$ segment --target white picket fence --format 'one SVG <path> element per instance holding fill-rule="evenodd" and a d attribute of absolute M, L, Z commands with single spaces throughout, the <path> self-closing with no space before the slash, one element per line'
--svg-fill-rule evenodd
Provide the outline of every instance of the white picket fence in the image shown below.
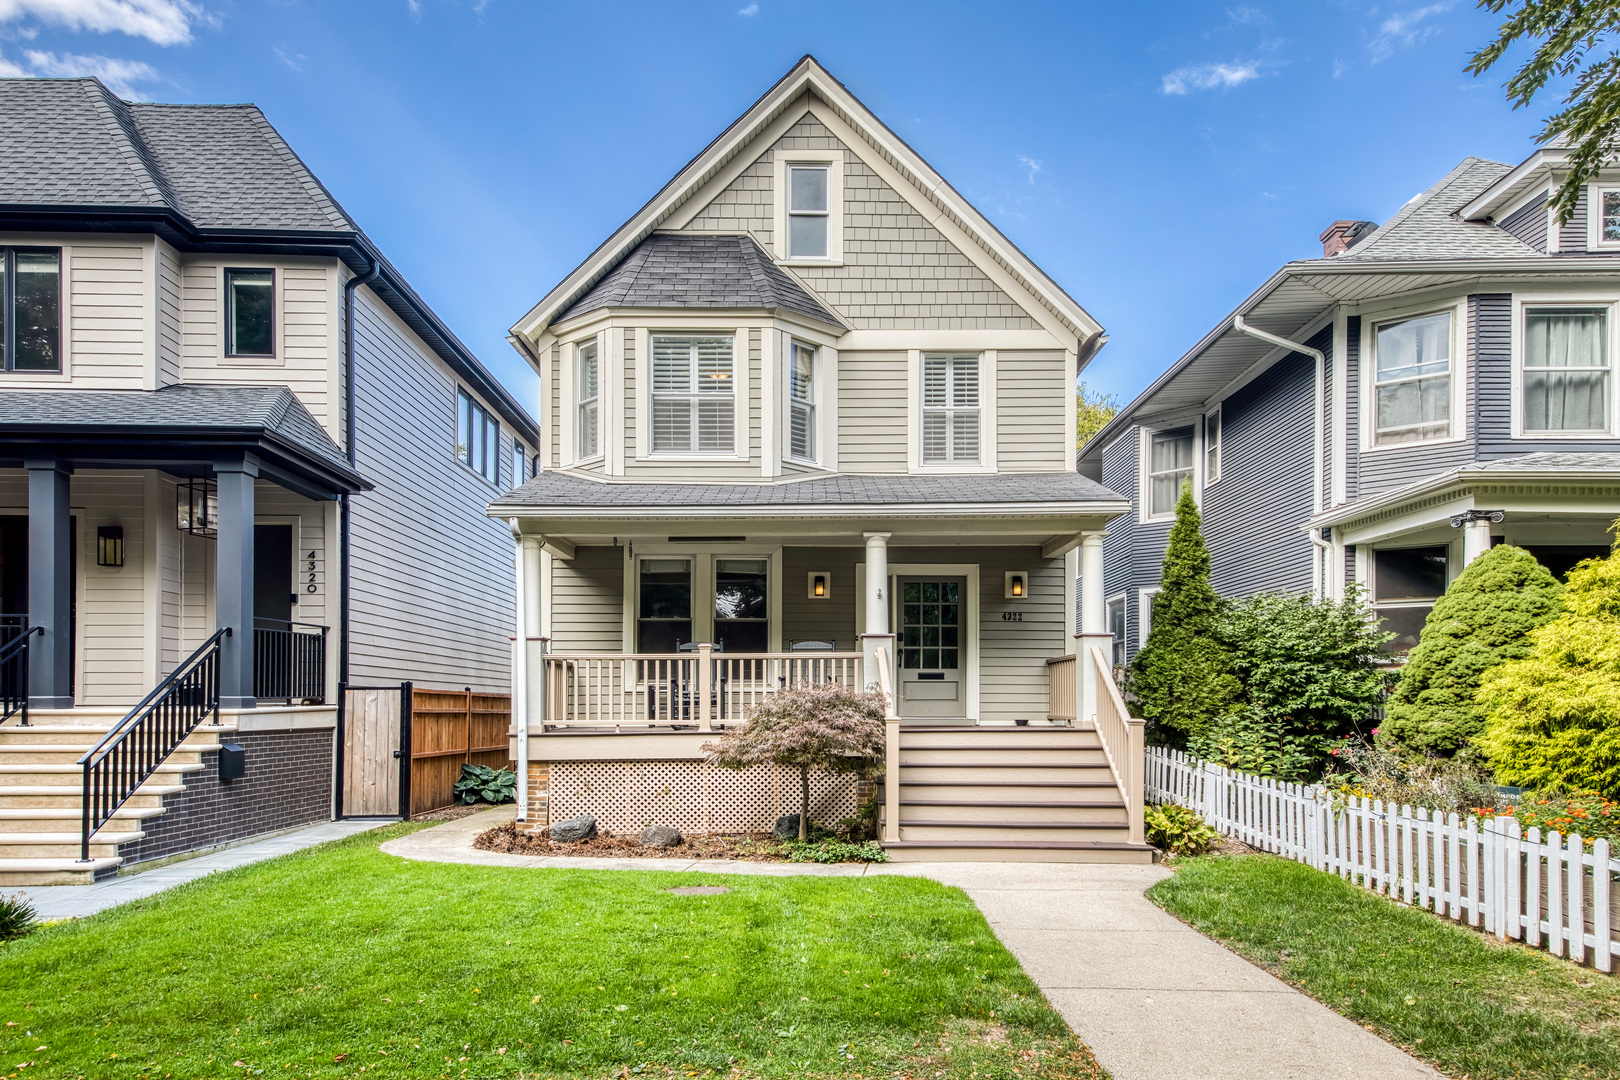
<path fill-rule="evenodd" d="M 1612 858 L 1608 841 L 1598 838 L 1589 853 L 1580 837 L 1530 829 L 1523 834 L 1515 818 L 1478 819 L 1368 800 L 1338 800 L 1320 786 L 1287 783 L 1236 772 L 1177 751 L 1151 747 L 1146 752 L 1145 796 L 1148 803 L 1175 803 L 1197 810 L 1212 827 L 1246 844 L 1337 875 L 1373 891 L 1509 939 L 1519 940 L 1609 973 L 1620 956 L 1620 859 Z"/>

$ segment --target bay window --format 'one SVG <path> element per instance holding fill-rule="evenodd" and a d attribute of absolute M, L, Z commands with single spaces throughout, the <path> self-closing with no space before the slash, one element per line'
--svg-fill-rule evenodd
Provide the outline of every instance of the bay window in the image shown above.
<path fill-rule="evenodd" d="M 735 448 L 735 394 L 733 374 L 733 339 L 729 336 L 660 336 L 652 338 L 651 355 L 652 372 L 651 419 L 652 447 L 654 453 L 731 454 Z"/>
<path fill-rule="evenodd" d="M 577 371 L 576 376 L 577 398 L 577 455 L 579 460 L 591 460 L 600 454 L 599 411 L 599 363 L 597 342 L 593 340 L 579 345 L 577 349 Z"/>
<path fill-rule="evenodd" d="M 1607 432 L 1610 427 L 1609 382 L 1610 352 L 1608 346 L 1607 309 L 1599 307 L 1546 307 L 1525 309 L 1523 364 L 1521 371 L 1521 411 L 1523 432 Z"/>
<path fill-rule="evenodd" d="M 1192 426 L 1152 432 L 1150 443 L 1148 463 L 1149 518 L 1173 516 L 1184 484 L 1192 480 L 1194 456 L 1194 432 Z"/>
<path fill-rule="evenodd" d="M 978 355 L 925 355 L 923 364 L 922 462 L 931 465 L 956 464 L 979 464 L 981 452 L 981 408 L 980 363 Z"/>
<path fill-rule="evenodd" d="M 1374 446 L 1396 445 L 1447 437 L 1451 434 L 1452 380 L 1452 317 L 1449 311 L 1378 325 L 1375 337 Z"/>
<path fill-rule="evenodd" d="M 5 372 L 61 372 L 61 250 L 55 249 L 0 248 L 0 275 L 3 279 L 3 300 L 0 304 L 0 351 L 3 355 Z"/>
<path fill-rule="evenodd" d="M 816 417 L 815 386 L 817 357 L 815 348 L 794 341 L 790 346 L 789 398 L 790 456 L 803 460 L 814 460 L 816 455 Z"/>

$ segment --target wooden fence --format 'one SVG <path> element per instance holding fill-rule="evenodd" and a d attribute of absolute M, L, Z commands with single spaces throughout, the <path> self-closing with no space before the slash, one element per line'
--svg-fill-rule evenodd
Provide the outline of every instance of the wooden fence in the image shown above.
<path fill-rule="evenodd" d="M 420 688 L 412 686 L 410 715 L 411 776 L 409 786 L 411 816 L 449 807 L 454 801 L 453 788 L 464 764 L 482 765 L 496 769 L 511 767 L 509 735 L 511 722 L 511 695 Z"/>
<path fill-rule="evenodd" d="M 1339 799 L 1320 786 L 1292 784 L 1235 772 L 1177 751 L 1149 747 L 1146 756 L 1146 798 L 1151 803 L 1173 803 L 1196 809 L 1212 827 L 1249 845 L 1337 875 L 1370 890 L 1509 939 L 1521 941 L 1609 973 L 1620 950 L 1620 859 L 1612 858 L 1609 841 L 1597 838 L 1588 849 L 1582 837 L 1522 828 L 1515 818 L 1478 819 L 1360 798 Z"/>

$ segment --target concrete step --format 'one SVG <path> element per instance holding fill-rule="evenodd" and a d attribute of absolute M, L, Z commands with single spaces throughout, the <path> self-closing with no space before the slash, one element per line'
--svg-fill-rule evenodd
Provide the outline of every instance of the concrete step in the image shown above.
<path fill-rule="evenodd" d="M 88 864 L 78 862 L 76 851 L 72 858 L 18 858 L 0 859 L 0 891 L 10 887 L 57 885 L 83 885 L 111 875 L 121 863 L 121 858 L 114 856 L 94 858 Z"/>
<path fill-rule="evenodd" d="M 0 726 L 0 749 L 36 745 L 77 745 L 88 749 L 96 745 L 106 734 L 110 727 L 93 727 L 81 725 L 31 725 L 27 727 L 8 726 Z M 182 745 L 217 745 L 221 736 L 233 734 L 238 730 L 234 725 L 226 726 L 204 725 L 193 730 Z"/>
<path fill-rule="evenodd" d="M 77 829 L 82 819 L 82 809 L 77 804 L 63 807 L 28 807 L 16 808 L 0 805 L 0 832 L 9 833 L 42 832 L 58 832 L 68 828 Z M 113 814 L 114 823 L 126 823 L 133 828 L 139 828 L 139 822 L 160 815 L 165 811 L 161 804 L 132 807 L 127 804 Z M 155 797 L 141 796 L 155 802 Z"/>
<path fill-rule="evenodd" d="M 33 784 L 0 786 L 0 807 L 11 809 L 44 808 L 72 808 L 77 815 L 81 807 L 82 775 L 81 770 L 81 786 L 60 784 L 42 785 Z M 155 807 L 161 809 L 163 796 L 185 791 L 183 783 L 149 782 L 139 788 L 124 804 L 124 808 Z"/>
<path fill-rule="evenodd" d="M 23 858 L 78 858 L 81 848 L 81 833 L 76 830 L 72 832 L 0 832 L 0 866 L 5 859 Z M 119 845 L 139 841 L 146 834 L 140 830 L 131 831 L 126 828 L 119 831 L 109 831 L 115 823 L 111 823 L 92 835 L 90 849 L 91 858 L 117 857 Z"/>
<path fill-rule="evenodd" d="M 907 839 L 899 841 L 886 841 L 882 845 L 892 862 L 1041 862 L 1070 863 L 1152 863 L 1156 853 L 1150 846 L 1108 841 L 1079 842 L 969 841 L 922 841 Z"/>
<path fill-rule="evenodd" d="M 82 788 L 83 768 L 70 761 L 64 764 L 43 763 L 31 764 L 9 764 L 0 762 L 0 791 L 14 785 L 70 787 L 77 790 Z M 156 767 L 153 776 L 177 777 L 186 773 L 201 771 L 204 767 L 200 761 L 178 762 L 173 758 Z"/>
<path fill-rule="evenodd" d="M 76 764 L 81 757 L 94 749 L 94 743 L 78 744 L 0 744 L 0 774 L 13 765 L 69 763 L 82 770 L 82 766 Z M 168 761 L 198 762 L 201 754 L 218 750 L 221 745 L 210 736 L 207 742 L 184 742 L 169 756 Z"/>
<path fill-rule="evenodd" d="M 902 744 L 900 755 L 900 766 L 934 764 L 1007 765 L 1106 764 L 1106 759 L 1100 747 L 989 747 L 955 746 L 948 748 L 908 748 Z"/>
<path fill-rule="evenodd" d="M 990 802 L 943 799 L 918 800 L 903 798 L 900 807 L 900 821 L 907 826 L 914 818 L 942 822 L 976 823 L 984 821 L 1046 823 L 1108 823 L 1124 827 L 1127 821 L 1126 809 L 1122 801 L 1105 799 L 1087 802 Z"/>
<path fill-rule="evenodd" d="M 1067 728 L 977 727 L 958 731 L 938 730 L 915 732 L 902 729 L 900 743 L 902 751 L 917 749 L 1030 749 L 1099 748 L 1101 744 L 1095 731 Z"/>
<path fill-rule="evenodd" d="M 1066 802 L 1109 800 L 1122 804 L 1112 776 L 1107 774 L 1070 782 L 980 782 L 942 783 L 904 779 L 899 782 L 901 800 L 960 800 L 985 803 L 1026 803 L 1047 801 Z"/>
<path fill-rule="evenodd" d="M 985 820 L 966 822 L 934 819 L 919 820 L 908 818 L 903 812 L 900 823 L 902 839 L 916 841 L 1016 841 L 1026 843 L 1061 841 L 1103 841 L 1124 842 L 1128 840 L 1128 830 L 1125 822 L 1074 822 L 1000 821 Z"/>
<path fill-rule="evenodd" d="M 1111 770 L 1104 764 L 1018 763 L 978 764 L 958 762 L 954 763 L 916 764 L 902 763 L 899 770 L 901 783 L 928 783 L 958 785 L 986 783 L 1075 783 L 1083 781 L 1105 781 L 1110 787 L 1115 784 Z"/>

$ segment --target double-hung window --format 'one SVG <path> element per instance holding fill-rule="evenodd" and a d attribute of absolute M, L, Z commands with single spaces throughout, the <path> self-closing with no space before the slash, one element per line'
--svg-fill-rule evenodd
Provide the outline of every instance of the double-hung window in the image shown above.
<path fill-rule="evenodd" d="M 498 486 L 499 468 L 499 423 L 464 390 L 457 388 L 456 457 L 491 483 Z"/>
<path fill-rule="evenodd" d="M 1593 433 L 1610 430 L 1609 377 L 1610 357 L 1606 308 L 1543 307 L 1526 309 L 1521 390 L 1522 429 L 1526 433 L 1554 432 Z"/>
<path fill-rule="evenodd" d="M 1405 653 L 1417 644 L 1428 614 L 1447 587 L 1448 548 L 1444 546 L 1380 549 L 1373 552 L 1373 607 L 1385 630 L 1396 636 L 1383 647 L 1391 653 Z"/>
<path fill-rule="evenodd" d="M 1108 600 L 1106 607 L 1107 625 L 1112 639 L 1111 644 L 1111 654 L 1112 666 L 1116 668 L 1124 667 L 1127 662 L 1126 621 L 1126 597 L 1121 596 Z"/>
<path fill-rule="evenodd" d="M 639 561 L 636 651 L 644 653 L 674 653 L 678 646 L 692 640 L 693 623 L 692 618 L 693 566 L 691 558 L 644 558 Z"/>
<path fill-rule="evenodd" d="M 652 338 L 652 448 L 654 453 L 730 454 L 734 451 L 735 395 L 733 372 L 733 339 L 729 336 L 661 336 Z"/>
<path fill-rule="evenodd" d="M 274 271 L 266 269 L 226 269 L 225 274 L 226 312 L 226 355 L 232 357 L 268 358 L 274 356 Z"/>
<path fill-rule="evenodd" d="M 1204 469 L 1204 485 L 1212 484 L 1220 480 L 1221 468 L 1222 436 L 1222 411 L 1218 408 L 1205 416 Z"/>
<path fill-rule="evenodd" d="M 526 456 L 523 444 L 514 437 L 513 444 L 513 452 L 511 482 L 512 487 L 520 486 L 525 481 L 527 469 L 526 464 Z"/>
<path fill-rule="evenodd" d="M 815 391 L 817 354 L 815 348 L 793 341 L 791 348 L 789 379 L 790 399 L 789 403 L 790 455 L 796 459 L 814 461 L 816 454 L 816 410 Z"/>
<path fill-rule="evenodd" d="M 1452 316 L 1448 311 L 1380 325 L 1376 331 L 1374 446 L 1395 445 L 1447 437 L 1451 434 L 1452 382 Z"/>
<path fill-rule="evenodd" d="M 1620 190 L 1610 189 L 1600 191 L 1600 215 L 1598 223 L 1598 239 L 1600 243 L 1607 244 L 1620 243 Z"/>
<path fill-rule="evenodd" d="M 577 435 L 577 457 L 582 461 L 593 459 L 601 452 L 599 421 L 600 367 L 597 341 L 592 340 L 577 346 L 577 363 L 576 380 L 578 404 L 576 425 Z"/>
<path fill-rule="evenodd" d="M 829 251 L 829 179 L 830 167 L 826 165 L 793 165 L 787 167 L 788 204 L 787 208 L 788 258 L 827 258 Z"/>
<path fill-rule="evenodd" d="M 768 651 L 769 642 L 768 603 L 768 559 L 715 559 L 714 628 L 715 643 L 728 653 L 762 653 Z"/>
<path fill-rule="evenodd" d="M 980 361 L 978 355 L 924 355 L 923 362 L 922 460 L 926 465 L 979 464 L 981 456 L 981 410 Z"/>
<path fill-rule="evenodd" d="M 0 274 L 3 278 L 3 299 L 0 303 L 0 350 L 4 357 L 4 370 L 11 372 L 61 372 L 61 250 L 57 249 L 0 248 Z"/>
<path fill-rule="evenodd" d="M 1154 518 L 1174 515 L 1183 485 L 1192 481 L 1194 454 L 1194 432 L 1192 426 L 1153 432 L 1150 441 L 1148 466 L 1149 516 Z"/>

